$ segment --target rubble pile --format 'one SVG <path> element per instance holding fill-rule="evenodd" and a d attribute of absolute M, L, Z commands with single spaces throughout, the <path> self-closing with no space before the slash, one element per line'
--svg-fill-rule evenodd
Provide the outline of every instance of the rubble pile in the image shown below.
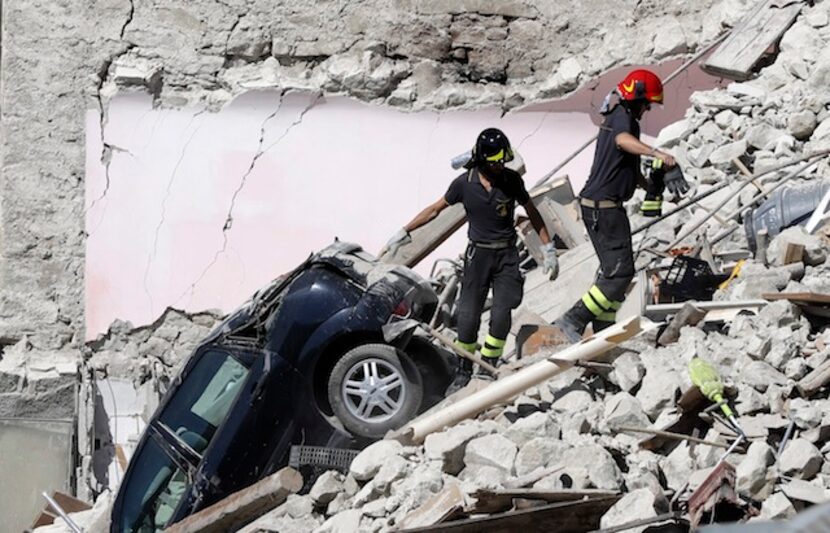
<path fill-rule="evenodd" d="M 685 416 L 678 402 L 693 386 L 687 365 L 696 356 L 710 361 L 722 376 L 748 440 L 724 459 L 736 469 L 735 492 L 748 504 L 743 519 L 783 519 L 810 505 L 830 500 L 830 408 L 825 383 L 810 381 L 830 361 L 830 327 L 812 310 L 785 299 L 769 303 L 758 312 L 736 313 L 724 322 L 682 327 L 678 341 L 657 348 L 655 331 L 626 342 L 607 357 L 608 368 L 574 368 L 477 418 L 429 435 L 422 446 L 407 447 L 388 439 L 364 449 L 346 474 L 330 471 L 319 478 L 308 494 L 290 496 L 287 502 L 250 525 L 247 531 L 379 531 L 406 526 L 407 518 L 436 494 L 457 484 L 469 503 L 477 491 L 522 487 L 549 490 L 600 489 L 626 494 L 601 517 L 602 528 L 657 516 L 701 486 L 736 437 L 735 430 L 703 413 L 697 416 L 709 421 L 707 432 L 696 436 L 708 444 L 678 438 L 655 441 L 653 436 L 619 428 L 671 429 Z M 663 130 L 657 142 L 675 155 L 694 186 L 690 198 L 726 181 L 745 179 L 736 160 L 754 175 L 802 156 L 830 148 L 830 55 L 823 45 L 830 37 L 830 4 L 823 2 L 805 9 L 782 39 L 777 59 L 753 80 L 695 94 L 685 118 Z M 736 275 L 715 293 L 715 301 L 736 303 L 780 292 L 830 294 L 830 241 L 819 231 L 812 235 L 797 226 L 782 230 L 752 254 L 745 230 L 738 222 L 743 209 L 759 205 L 759 190 L 769 190 L 787 176 L 789 186 L 830 178 L 830 165 L 826 157 L 789 178 L 795 166 L 772 171 L 738 194 L 727 186 L 692 208 L 653 226 L 636 239 L 639 266 L 654 265 L 655 256 L 644 251 L 684 246 L 713 253 L 714 262 Z M 638 214 L 638 203 L 629 205 L 633 228 L 649 221 Z M 699 233 L 691 232 L 715 207 L 722 216 L 706 220 Z M 727 256 L 737 251 L 748 257 L 738 268 Z M 788 258 L 788 247 L 800 244 L 798 258 Z"/>
<path fill-rule="evenodd" d="M 157 320 L 151 324 L 136 328 L 128 321 L 115 320 L 107 332 L 86 345 L 86 366 L 93 371 L 105 376 L 131 378 L 137 386 L 153 378 L 165 380 L 173 378 L 194 349 L 221 320 L 223 315 L 217 311 L 207 311 L 196 313 L 189 313 L 168 307 Z"/>

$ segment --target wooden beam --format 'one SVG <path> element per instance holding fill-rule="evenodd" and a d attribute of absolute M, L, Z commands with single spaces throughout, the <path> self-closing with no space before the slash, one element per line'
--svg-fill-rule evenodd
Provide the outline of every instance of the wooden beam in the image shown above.
<path fill-rule="evenodd" d="M 805 249 L 805 245 L 791 242 L 787 242 L 786 248 L 783 253 L 782 262 L 783 265 L 787 265 L 803 261 Z"/>
<path fill-rule="evenodd" d="M 222 533 L 238 529 L 283 503 L 289 494 L 296 493 L 302 488 L 303 480 L 299 472 L 291 468 L 283 469 L 260 481 L 227 497 L 222 500 L 172 525 L 163 531 L 167 533 Z"/>
<path fill-rule="evenodd" d="M 813 395 L 817 392 L 830 381 L 830 360 L 828 360 L 808 374 L 798 382 L 797 386 L 799 390 L 804 397 L 809 397 Z"/>
<path fill-rule="evenodd" d="M 554 503 L 574 501 L 591 498 L 618 496 L 619 492 L 597 489 L 568 489 L 556 490 L 534 489 L 489 490 L 483 489 L 475 492 L 471 495 L 477 501 L 470 509 L 471 514 L 500 512 L 508 510 L 514 507 L 514 500 L 520 499 L 527 500 L 537 500 L 549 503 Z M 559 466 L 560 469 L 565 467 Z"/>
<path fill-rule="evenodd" d="M 780 0 L 767 0 L 759 5 L 730 35 L 701 66 L 703 70 L 711 74 L 737 80 L 745 80 L 750 77 L 754 68 L 772 46 L 775 46 L 783 34 L 792 24 L 802 8 L 804 2 L 798 1 L 783 2 Z"/>
<path fill-rule="evenodd" d="M 588 241 L 584 234 L 582 225 L 569 214 L 563 205 L 549 198 L 545 198 L 537 203 L 537 207 L 546 225 L 549 232 L 559 236 L 569 249 L 573 249 Z"/>
<path fill-rule="evenodd" d="M 525 533 L 548 533 L 552 531 L 591 531 L 599 528 L 601 518 L 619 499 L 618 495 L 601 498 L 595 498 L 573 502 L 562 502 L 520 511 L 511 511 L 488 516 L 448 522 L 434 526 L 405 530 L 400 533 L 431 532 L 464 533 L 480 533 L 484 531 L 491 533 L 514 533 L 518 531 Z"/>

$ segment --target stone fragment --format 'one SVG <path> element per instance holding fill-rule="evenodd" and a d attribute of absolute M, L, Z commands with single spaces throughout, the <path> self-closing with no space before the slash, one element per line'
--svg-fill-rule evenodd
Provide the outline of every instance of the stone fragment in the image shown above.
<path fill-rule="evenodd" d="M 668 16 L 656 21 L 656 30 L 653 43 L 653 58 L 658 59 L 678 54 L 685 53 L 688 49 L 687 40 L 684 29 L 679 20 L 673 16 Z"/>
<path fill-rule="evenodd" d="M 799 140 L 806 140 L 812 135 L 817 125 L 816 115 L 811 110 L 802 110 L 789 115 L 787 122 L 787 131 L 794 137 Z"/>
<path fill-rule="evenodd" d="M 409 471 L 410 463 L 405 459 L 399 456 L 392 456 L 381 467 L 373 479 L 373 483 L 378 491 L 385 493 L 390 485 L 395 481 L 406 476 Z"/>
<path fill-rule="evenodd" d="M 465 492 L 473 492 L 478 489 L 488 489 L 493 490 L 501 488 L 508 477 L 508 472 L 500 468 L 492 466 L 480 464 L 468 464 L 458 477 L 463 481 L 462 488 Z"/>
<path fill-rule="evenodd" d="M 764 499 L 771 491 L 774 474 L 768 473 L 768 468 L 774 461 L 773 449 L 763 441 L 755 441 L 749 447 L 745 456 L 738 465 L 736 470 L 738 491 L 745 493 L 756 499 Z"/>
<path fill-rule="evenodd" d="M 816 481 L 810 482 L 798 479 L 793 479 L 782 486 L 783 493 L 791 500 L 800 501 L 812 504 L 816 504 L 823 503 L 830 500 L 830 491 L 822 486 L 816 484 Z"/>
<path fill-rule="evenodd" d="M 564 442 L 559 440 L 555 440 L 545 437 L 540 437 L 528 441 L 523 444 L 517 453 L 514 464 L 515 468 L 515 472 L 517 476 L 523 476 L 539 468 L 558 463 L 570 446 Z"/>
<path fill-rule="evenodd" d="M 645 375 L 645 368 L 638 354 L 630 352 L 625 352 L 614 360 L 613 365 L 614 369 L 609 376 L 609 380 L 625 392 L 629 392 L 639 384 Z"/>
<path fill-rule="evenodd" d="M 360 525 L 362 514 L 361 510 L 349 509 L 336 514 L 324 522 L 314 533 L 355 533 L 360 531 Z"/>
<path fill-rule="evenodd" d="M 638 400 L 626 392 L 621 392 L 607 399 L 605 404 L 604 415 L 605 422 L 612 431 L 621 426 L 638 427 L 649 427 L 651 423 L 648 417 L 643 410 Z"/>
<path fill-rule="evenodd" d="M 569 57 L 560 62 L 557 72 L 561 77 L 563 85 L 568 88 L 574 88 L 577 86 L 579 78 L 583 72 L 583 69 L 579 61 L 574 57 Z"/>
<path fill-rule="evenodd" d="M 576 413 L 582 411 L 593 402 L 593 398 L 590 392 L 581 386 L 577 385 L 558 391 L 553 391 L 555 399 L 551 407 L 553 410 L 567 413 Z"/>
<path fill-rule="evenodd" d="M 827 254 L 826 247 L 819 236 L 807 234 L 801 226 L 796 226 L 786 229 L 772 239 L 767 250 L 767 258 L 771 265 L 779 266 L 783 264 L 784 254 L 789 243 L 802 245 L 805 247 L 804 252 L 804 263 L 810 266 L 814 266 L 823 264 L 827 258 Z"/>
<path fill-rule="evenodd" d="M 655 507 L 655 495 L 647 488 L 640 488 L 628 493 L 624 496 L 602 516 L 600 525 L 602 529 L 610 528 L 634 521 L 658 516 Z M 640 533 L 650 526 L 641 526 L 638 527 L 626 529 L 627 532 Z"/>
<path fill-rule="evenodd" d="M 688 443 L 682 441 L 660 464 L 663 472 L 665 476 L 667 485 L 672 489 L 676 491 L 681 489 L 688 480 L 693 470 L 694 466 L 693 461 L 690 455 Z"/>
<path fill-rule="evenodd" d="M 606 449 L 598 444 L 589 443 L 579 444 L 564 453 L 560 464 L 566 465 L 566 471 L 573 469 L 581 469 L 586 471 L 591 484 L 597 488 L 608 490 L 618 490 L 622 481 L 622 475 L 614 459 Z"/>
<path fill-rule="evenodd" d="M 759 518 L 766 520 L 787 519 L 795 515 L 796 511 L 789 499 L 782 493 L 775 493 L 770 497 L 763 501 Z"/>
<path fill-rule="evenodd" d="M 785 133 L 765 123 L 760 123 L 749 127 L 744 137 L 747 141 L 748 145 L 763 150 L 768 150 L 774 148 L 778 139 L 782 137 Z"/>
<path fill-rule="evenodd" d="M 400 455 L 403 451 L 403 446 L 398 441 L 392 440 L 381 440 L 372 444 L 366 448 L 355 457 L 350 466 L 350 473 L 357 481 L 367 481 L 373 478 L 378 472 L 383 465 L 393 457 Z"/>
<path fill-rule="evenodd" d="M 518 446 L 521 446 L 532 439 L 539 437 L 544 437 L 550 439 L 559 439 L 561 431 L 559 427 L 553 419 L 545 412 L 536 412 L 524 418 L 519 419 L 514 423 L 504 432 L 504 436 L 508 438 Z"/>
<path fill-rule="evenodd" d="M 685 140 L 695 129 L 694 124 L 688 119 L 682 119 L 665 127 L 659 132 L 656 144 L 658 146 L 670 148 L 676 145 L 681 141 Z"/>
<path fill-rule="evenodd" d="M 321 507 L 326 506 L 341 492 L 344 490 L 344 476 L 336 471 L 327 471 L 318 478 L 312 487 L 309 494 L 314 505 Z"/>
<path fill-rule="evenodd" d="M 453 427 L 441 432 L 431 434 L 426 437 L 424 444 L 425 453 L 428 458 L 441 460 L 444 472 L 454 475 L 459 473 L 464 467 L 464 454 L 469 441 L 484 434 L 485 430 L 479 424 L 464 424 Z"/>
<path fill-rule="evenodd" d="M 767 363 L 762 361 L 752 361 L 742 367 L 742 371 L 737 375 L 737 379 L 751 386 L 760 392 L 764 392 L 769 388 L 771 384 L 778 385 L 785 385 L 788 378 Z"/>
<path fill-rule="evenodd" d="M 636 396 L 646 414 L 652 418 L 656 418 L 662 410 L 671 405 L 673 405 L 680 392 L 680 379 L 676 371 L 667 370 L 659 372 L 655 370 L 648 371 Z"/>
<path fill-rule="evenodd" d="M 742 156 L 747 151 L 747 141 L 744 139 L 724 145 L 716 149 L 709 157 L 710 164 L 724 166 L 731 165 L 731 161 Z"/>
<path fill-rule="evenodd" d="M 800 479 L 808 480 L 814 477 L 821 469 L 823 458 L 819 450 L 813 444 L 802 438 L 797 438 L 788 443 L 779 460 L 779 468 L 783 474 Z"/>
<path fill-rule="evenodd" d="M 468 467 L 472 465 L 486 466 L 490 466 L 501 470 L 508 474 L 512 473 L 513 469 L 513 464 L 518 450 L 516 445 L 504 436 L 497 434 L 493 434 L 474 439 L 467 445 L 464 457 L 464 462 Z"/>

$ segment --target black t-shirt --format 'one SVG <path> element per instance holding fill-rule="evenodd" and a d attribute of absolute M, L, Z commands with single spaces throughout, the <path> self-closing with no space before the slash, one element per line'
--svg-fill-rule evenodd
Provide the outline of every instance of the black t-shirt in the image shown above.
<path fill-rule="evenodd" d="M 444 196 L 448 204 L 463 203 L 469 224 L 468 236 L 471 241 L 488 242 L 502 241 L 515 239 L 514 219 L 515 203 L 525 205 L 530 199 L 522 178 L 518 173 L 506 168 L 502 179 L 493 183 L 489 193 L 481 183 L 477 169 L 472 169 L 454 179 Z"/>
<path fill-rule="evenodd" d="M 624 201 L 630 199 L 635 191 L 640 170 L 640 157 L 623 151 L 617 147 L 615 139 L 618 134 L 627 132 L 639 139 L 640 135 L 640 127 L 636 118 L 622 105 L 617 105 L 606 117 L 600 128 L 595 154 L 590 174 L 585 186 L 580 194 L 581 197 L 596 200 Z"/>

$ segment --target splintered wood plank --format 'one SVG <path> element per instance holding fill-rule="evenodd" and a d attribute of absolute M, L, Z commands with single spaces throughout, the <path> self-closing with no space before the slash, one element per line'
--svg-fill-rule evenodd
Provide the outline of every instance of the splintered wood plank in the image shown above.
<path fill-rule="evenodd" d="M 465 499 L 464 494 L 459 487 L 457 483 L 450 483 L 444 489 L 427 500 L 423 505 L 407 514 L 404 518 L 397 526 L 402 529 L 425 527 L 434 525 L 445 521 L 451 519 L 461 513 L 465 503 Z"/>
<path fill-rule="evenodd" d="M 788 300 L 794 303 L 821 304 L 830 304 L 830 294 L 822 294 L 810 292 L 800 292 L 796 293 L 766 293 L 762 294 L 762 297 L 767 300 Z"/>
<path fill-rule="evenodd" d="M 801 10 L 804 2 L 795 0 L 767 0 L 759 5 L 744 21 L 741 26 L 735 29 L 730 35 L 701 66 L 703 70 L 711 74 L 738 80 L 745 80 L 749 78 L 753 68 L 767 52 L 770 47 L 776 44 L 785 31 L 790 27 Z"/>

